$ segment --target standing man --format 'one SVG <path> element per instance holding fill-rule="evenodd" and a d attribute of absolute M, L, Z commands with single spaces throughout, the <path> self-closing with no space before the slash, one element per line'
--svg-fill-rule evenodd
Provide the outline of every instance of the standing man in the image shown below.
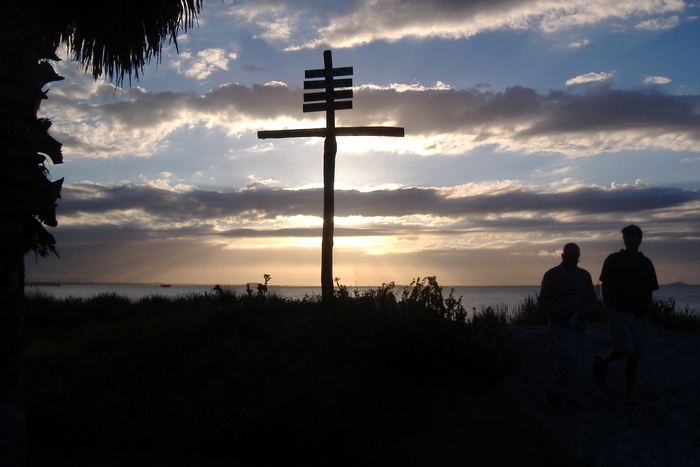
<path fill-rule="evenodd" d="M 549 270 L 544 274 L 538 299 L 540 305 L 547 314 L 551 331 L 560 354 L 557 360 L 553 378 L 546 396 L 551 406 L 558 406 L 562 398 L 566 398 L 569 405 L 579 409 L 578 391 L 584 360 L 584 338 L 585 326 L 584 317 L 592 315 L 597 303 L 597 298 L 592 282 L 591 275 L 585 270 L 577 266 L 580 256 L 580 249 L 575 243 L 569 243 L 564 246 L 561 264 Z"/>
<path fill-rule="evenodd" d="M 637 225 L 630 225 L 622 229 L 625 248 L 608 256 L 604 263 L 600 277 L 602 285 L 602 293 L 609 319 L 612 347 L 603 358 L 596 356 L 593 361 L 593 373 L 596 381 L 604 386 L 608 364 L 626 356 L 625 379 L 625 404 L 633 405 L 633 394 L 638 368 L 638 360 L 646 357 L 646 342 L 648 331 L 648 315 L 651 309 L 653 291 L 659 288 L 655 269 L 652 262 L 639 251 L 642 238 L 642 231 Z"/>

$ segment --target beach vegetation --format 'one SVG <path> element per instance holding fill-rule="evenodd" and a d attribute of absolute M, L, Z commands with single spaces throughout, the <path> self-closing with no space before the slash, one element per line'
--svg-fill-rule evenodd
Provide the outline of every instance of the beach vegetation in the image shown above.
<path fill-rule="evenodd" d="M 700 332 L 700 315 L 697 310 L 692 309 L 688 306 L 681 308 L 672 297 L 666 300 L 660 299 L 653 299 L 649 315 L 649 319 L 652 324 L 663 329 L 679 332 Z M 486 319 L 503 324 L 522 325 L 546 325 L 548 322 L 546 314 L 538 305 L 536 295 L 529 295 L 510 313 L 506 305 L 482 308 L 481 317 L 475 319 Z M 596 322 L 607 322 L 607 312 L 597 286 L 598 298 L 597 305 L 592 316 L 588 317 L 587 321 Z"/>
<path fill-rule="evenodd" d="M 667 300 L 654 299 L 652 302 L 652 308 L 649 317 L 651 323 L 659 327 L 673 331 L 680 332 L 700 332 L 700 315 L 698 310 L 691 309 L 687 304 L 684 309 L 680 307 L 672 297 Z"/>
<path fill-rule="evenodd" d="M 26 402 L 31 465 L 427 465 L 461 465 L 469 463 L 544 463 L 552 466 L 577 462 L 551 442 L 549 436 L 507 397 L 499 383 L 518 370 L 519 356 L 506 328 L 486 320 L 470 320 L 458 297 L 444 296 L 434 276 L 416 280 L 399 294 L 392 282 L 370 292 L 341 294 L 330 305 L 314 299 L 291 300 L 265 294 L 257 297 L 220 290 L 170 299 L 152 296 L 134 302 L 108 293 L 91 299 L 34 297 L 26 300 Z M 502 439 L 509 439 L 509 449 L 502 449 Z"/>

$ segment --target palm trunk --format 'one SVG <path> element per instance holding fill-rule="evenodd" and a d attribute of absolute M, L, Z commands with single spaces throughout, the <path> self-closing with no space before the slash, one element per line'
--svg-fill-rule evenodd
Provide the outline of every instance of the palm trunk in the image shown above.
<path fill-rule="evenodd" d="M 21 307 L 24 295 L 24 255 L 31 251 L 42 256 L 54 251 L 55 241 L 42 225 L 56 226 L 55 201 L 59 197 L 62 180 L 52 182 L 43 163 L 48 156 L 54 163 L 62 163 L 61 145 L 48 135 L 49 120 L 37 118 L 40 102 L 47 97 L 43 89 L 46 83 L 60 79 L 46 59 L 58 59 L 55 55 L 56 45 L 46 39 L 38 13 L 31 3 L 11 3 L 7 5 L 8 11 L 0 17 L 0 164 L 0 462 L 3 467 L 26 466 L 26 427 L 23 398 L 22 323 Z"/>
<path fill-rule="evenodd" d="M 17 251 L 12 252 L 2 248 L 3 255 L 0 259 L 0 466 L 26 466 L 26 427 L 23 399 L 22 336 L 21 307 L 24 295 L 24 263 L 22 253 Z"/>

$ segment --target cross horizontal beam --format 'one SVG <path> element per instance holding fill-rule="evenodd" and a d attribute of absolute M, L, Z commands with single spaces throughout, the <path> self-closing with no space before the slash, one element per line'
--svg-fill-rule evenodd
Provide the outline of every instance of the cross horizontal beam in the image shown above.
<path fill-rule="evenodd" d="M 303 98 L 304 102 L 324 101 L 332 100 L 353 99 L 353 90 L 335 90 L 331 92 L 316 92 L 304 93 Z"/>
<path fill-rule="evenodd" d="M 353 108 L 353 103 L 349 100 L 345 100 L 341 101 L 337 101 L 323 102 L 311 103 L 303 104 L 303 109 L 302 109 L 304 113 L 321 111 L 338 110 L 348 110 Z"/>
<path fill-rule="evenodd" d="M 335 68 L 327 69 L 329 68 L 319 69 L 305 70 L 305 79 L 316 78 L 323 78 L 328 77 L 353 75 L 353 67 L 338 67 L 340 68 Z"/>
<path fill-rule="evenodd" d="M 276 138 L 313 137 L 342 136 L 375 136 L 404 137 L 405 132 L 403 127 L 383 127 L 364 126 L 360 127 L 340 127 L 329 131 L 327 128 L 302 129 L 274 130 L 270 131 L 258 131 L 258 139 Z"/>
<path fill-rule="evenodd" d="M 320 80 L 304 81 L 304 90 L 313 89 L 324 89 L 330 84 L 334 88 L 353 87 L 352 78 L 347 78 L 343 79 L 332 79 L 329 84 L 326 80 Z"/>

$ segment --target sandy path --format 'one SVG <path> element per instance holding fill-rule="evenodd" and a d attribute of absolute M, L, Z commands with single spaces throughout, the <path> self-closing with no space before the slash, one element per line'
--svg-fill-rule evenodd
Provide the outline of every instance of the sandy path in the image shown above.
<path fill-rule="evenodd" d="M 700 334 L 676 333 L 652 327 L 649 344 L 650 357 L 640 365 L 636 389 L 637 408 L 623 405 L 624 373 L 624 359 L 610 364 L 607 380 L 609 389 L 594 383 L 589 363 L 594 355 L 603 355 L 610 346 L 607 323 L 588 323 L 586 338 L 587 363 L 584 373 L 580 400 L 584 408 L 578 410 L 565 405 L 558 409 L 549 408 L 545 395 L 556 357 L 553 341 L 546 326 L 509 326 L 521 352 L 522 366 L 518 374 L 508 379 L 505 384 L 508 392 L 570 450 L 595 465 L 602 466 L 700 466 Z"/>

